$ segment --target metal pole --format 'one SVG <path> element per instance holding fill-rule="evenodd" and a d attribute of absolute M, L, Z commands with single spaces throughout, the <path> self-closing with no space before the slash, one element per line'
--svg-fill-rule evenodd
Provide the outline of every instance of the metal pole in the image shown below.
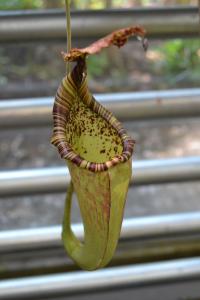
<path fill-rule="evenodd" d="M 200 235 L 184 235 L 182 236 L 168 237 L 138 240 L 134 240 L 122 242 L 119 243 L 113 259 L 109 264 L 109 266 L 132 265 L 131 264 L 152 262 L 174 259 L 199 256 L 200 250 Z M 1 267 L 0 272 L 0 279 L 6 279 L 15 277 L 19 277 L 57 273 L 74 271 L 79 269 L 67 255 L 62 247 L 54 247 L 52 248 L 49 247 L 41 249 L 30 249 L 30 251 L 15 251 L 11 252 L 7 251 L 0 254 L 0 263 Z"/>
<path fill-rule="evenodd" d="M 100 270 L 93 272 L 74 272 L 66 274 L 61 273 L 61 274 L 41 276 L 17 279 L 5 280 L 0 283 L 0 299 L 26 299 L 49 296 L 57 295 L 56 296 L 62 295 L 66 296 L 72 293 L 75 294 L 79 294 L 83 292 L 88 292 L 97 291 L 100 289 L 107 289 L 129 287 L 135 288 L 133 287 L 140 285 L 158 284 L 162 282 L 166 283 L 170 281 L 179 280 L 190 280 L 194 278 L 200 278 L 200 257 L 194 258 L 184 259 L 162 262 L 152 263 L 111 268 Z"/>
<path fill-rule="evenodd" d="M 149 37 L 178 37 L 182 36 L 186 37 L 197 36 L 199 24 L 198 21 L 198 7 L 170 7 L 168 8 L 128 9 L 117 10 L 77 11 L 72 12 L 72 32 L 74 38 L 91 38 L 103 36 L 108 33 L 121 27 L 132 26 L 137 24 L 145 27 Z M 65 16 L 64 11 L 60 11 L 50 10 L 51 11 L 31 12 L 5 12 L 0 14 L 0 42 L 28 41 L 45 40 L 65 39 L 66 35 L 65 30 Z"/>
<path fill-rule="evenodd" d="M 158 216 L 138 217 L 124 220 L 123 222 L 121 236 L 121 241 L 126 240 L 131 240 L 151 238 L 158 238 L 162 237 L 166 238 L 170 236 L 182 235 L 198 233 L 200 230 L 200 212 L 193 212 L 189 213 L 185 213 L 164 215 Z M 52 226 L 50 227 L 37 228 L 31 229 L 27 229 L 4 231 L 0 231 L 0 252 L 13 252 L 21 250 L 30 250 L 56 247 L 61 245 L 61 226 Z M 83 229 L 81 224 L 74 224 L 72 228 L 78 238 L 83 240 Z"/>
<path fill-rule="evenodd" d="M 197 89 L 189 89 L 173 90 L 159 91 L 137 92 L 122 93 L 100 94 L 95 95 L 96 98 L 111 111 L 115 114 L 116 117 L 124 121 L 132 120 L 163 118 L 192 117 L 200 115 L 200 89 L 196 88 Z M 10 128 L 36 126 L 43 126 L 52 124 L 52 114 L 53 98 L 35 98 L 12 100 L 0 100 L 0 128 Z"/>
<path fill-rule="evenodd" d="M 66 167 L 48 167 L 48 168 L 20 170 L 21 171 L 4 171 L 0 172 L 0 196 L 13 196 L 29 194 L 35 194 L 59 192 L 65 192 L 70 179 L 70 175 Z M 188 157 L 186 158 L 177 158 L 153 160 L 135 161 L 133 164 L 133 177 L 131 182 L 135 185 L 164 183 L 173 182 L 200 180 L 200 157 Z"/>

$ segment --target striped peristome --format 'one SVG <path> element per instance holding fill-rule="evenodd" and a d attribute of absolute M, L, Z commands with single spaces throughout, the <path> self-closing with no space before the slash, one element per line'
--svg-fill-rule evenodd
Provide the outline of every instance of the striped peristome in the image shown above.
<path fill-rule="evenodd" d="M 79 57 L 79 60 L 71 73 L 64 77 L 58 89 L 56 94 L 55 101 L 53 109 L 54 129 L 52 139 L 52 143 L 57 147 L 60 154 L 62 158 L 69 160 L 77 165 L 82 168 L 85 168 L 93 172 L 104 171 L 113 166 L 119 163 L 129 160 L 133 152 L 134 141 L 126 132 L 119 121 L 113 116 L 113 114 L 106 109 L 99 103 L 95 100 L 94 96 L 90 93 L 87 84 L 87 79 L 85 75 L 85 65 L 83 61 Z M 77 153 L 74 152 L 73 147 L 66 138 L 66 134 L 65 134 L 68 117 L 69 112 L 74 103 L 74 99 L 78 94 L 79 99 L 93 111 L 100 116 L 105 120 L 112 125 L 112 126 L 117 132 L 121 140 L 123 149 L 122 153 L 113 157 L 109 160 L 102 163 L 98 163 L 90 161 L 87 161 Z M 76 77 L 77 72 L 79 76 L 77 81 Z M 80 81 L 80 75 L 82 78 Z"/>

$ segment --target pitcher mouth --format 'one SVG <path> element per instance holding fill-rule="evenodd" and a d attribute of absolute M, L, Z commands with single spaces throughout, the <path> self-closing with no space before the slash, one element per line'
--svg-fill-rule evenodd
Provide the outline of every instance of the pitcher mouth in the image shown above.
<path fill-rule="evenodd" d="M 78 166 L 78 167 L 86 169 L 90 171 L 95 172 L 105 171 L 119 163 L 125 162 L 131 158 L 133 151 L 135 141 L 128 135 L 126 131 L 122 126 L 120 122 L 113 116 L 113 114 L 106 109 L 100 104 L 96 101 L 89 91 L 87 85 L 86 78 L 84 78 L 80 87 L 78 90 L 71 92 L 74 87 L 73 74 L 76 70 L 76 66 L 71 74 L 63 78 L 62 82 L 58 90 L 56 95 L 56 99 L 53 110 L 54 122 L 54 132 L 51 141 L 58 149 L 60 156 L 65 159 L 70 161 Z M 86 106 L 103 119 L 115 129 L 119 137 L 121 142 L 122 150 L 120 154 L 115 155 L 110 159 L 106 161 L 101 163 L 90 161 L 86 159 L 75 151 L 74 152 L 73 146 L 66 137 L 66 127 L 69 116 L 70 110 L 74 102 L 74 94 L 79 95 L 83 102 Z M 67 99 L 68 105 L 66 105 L 66 99 L 64 100 L 65 96 Z M 65 88 L 69 86 L 71 88 Z"/>
<path fill-rule="evenodd" d="M 106 171 L 117 164 L 126 162 L 131 158 L 135 142 L 127 133 L 118 120 L 110 112 L 97 102 L 89 91 L 87 86 L 86 75 L 86 56 L 92 54 L 98 53 L 104 48 L 114 45 L 120 47 L 124 45 L 130 36 L 134 35 L 138 37 L 142 40 L 143 48 L 146 49 L 147 44 L 144 38 L 145 32 L 140 26 L 126 28 L 116 31 L 92 44 L 88 47 L 80 49 L 73 49 L 68 53 L 63 53 L 63 57 L 65 61 L 76 61 L 77 63 L 71 73 L 64 77 L 59 87 L 57 92 L 53 109 L 54 127 L 53 135 L 51 140 L 52 144 L 57 147 L 61 157 L 75 164 L 79 167 L 94 172 Z M 85 106 L 85 112 L 88 113 L 88 108 L 94 115 L 94 127 L 88 125 L 89 116 L 84 118 L 84 110 L 82 110 L 82 115 L 80 115 L 81 105 Z M 110 134 L 105 139 L 105 133 L 100 134 L 105 130 L 110 130 Z M 88 151 L 82 152 L 85 144 L 90 154 L 84 155 Z M 100 139 L 104 140 L 104 148 L 101 148 Z M 93 154 L 91 151 L 92 143 L 94 143 L 94 147 Z M 103 125 L 101 130 L 97 129 L 99 124 Z M 84 122 L 87 123 L 87 129 L 84 129 Z M 88 127 L 92 132 L 96 134 L 89 134 Z M 113 141 L 117 141 L 115 147 L 113 147 Z M 103 151 L 108 153 L 103 156 Z M 78 108 L 74 110 L 72 109 L 77 106 Z M 78 118 L 75 117 L 77 113 Z M 95 136 L 101 138 L 95 138 Z"/>

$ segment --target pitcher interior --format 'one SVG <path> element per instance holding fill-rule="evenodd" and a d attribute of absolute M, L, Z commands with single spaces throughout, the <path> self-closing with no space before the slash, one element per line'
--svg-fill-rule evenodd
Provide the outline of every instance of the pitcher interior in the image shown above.
<path fill-rule="evenodd" d="M 76 98 L 70 110 L 66 124 L 66 138 L 75 153 L 79 154 L 83 158 L 88 161 L 98 163 L 102 163 L 107 161 L 117 155 L 121 155 L 123 150 L 122 143 L 121 139 L 117 132 L 115 128 L 113 128 L 109 122 L 95 112 L 90 109 L 81 99 Z"/>

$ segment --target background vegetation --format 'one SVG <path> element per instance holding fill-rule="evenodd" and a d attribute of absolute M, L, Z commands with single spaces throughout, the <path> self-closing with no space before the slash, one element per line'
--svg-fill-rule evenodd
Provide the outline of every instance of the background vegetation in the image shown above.
<path fill-rule="evenodd" d="M 93 0 L 71 0 L 71 4 L 73 8 L 83 9 L 87 8 L 92 9 L 101 9 L 111 7 L 123 7 L 144 6 L 150 6 L 173 5 L 196 5 L 197 1 L 195 0 L 97 0 L 99 1 Z M 62 8 L 64 5 L 64 0 L 8 0 L 4 0 L 0 2 L 0 9 L 3 10 L 23 9 L 48 8 Z"/>
<path fill-rule="evenodd" d="M 146 58 L 139 45 L 129 44 L 120 51 L 113 49 L 107 50 L 96 56 L 90 57 L 88 60 L 90 81 L 91 89 L 95 92 L 106 92 L 119 91 L 178 88 L 189 87 L 198 87 L 200 80 L 200 46 L 199 39 L 172 39 L 161 41 L 149 41 L 150 45 Z M 55 44 L 36 43 L 30 44 L 8 44 L 0 46 L 0 85 L 1 91 L 0 98 L 10 97 L 9 94 L 13 85 L 13 90 L 22 85 L 29 90 L 30 86 L 30 96 L 39 96 L 31 92 L 37 91 L 41 95 L 52 95 L 64 73 L 64 65 L 60 56 L 60 51 L 66 49 L 66 45 L 64 42 Z M 124 8 L 143 6 L 197 5 L 196 0 L 106 0 L 71 0 L 73 9 L 87 9 Z M 0 1 L 0 10 L 39 9 L 64 8 L 64 0 L 8 0 L 4 1 Z"/>

